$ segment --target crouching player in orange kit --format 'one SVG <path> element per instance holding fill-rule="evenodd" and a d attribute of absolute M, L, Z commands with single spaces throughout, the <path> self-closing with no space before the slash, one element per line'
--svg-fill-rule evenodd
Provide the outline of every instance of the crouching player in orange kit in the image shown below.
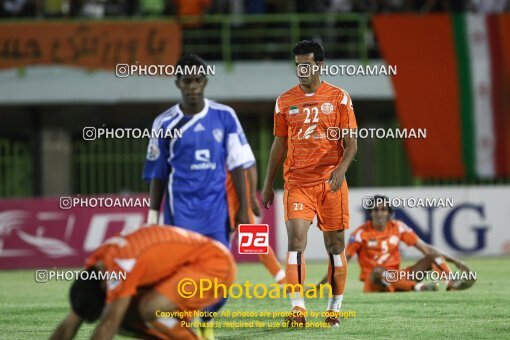
<path fill-rule="evenodd" d="M 216 302 L 223 296 L 215 296 L 215 290 L 205 290 L 190 297 L 181 293 L 184 285 L 182 281 L 199 288 L 201 280 L 208 280 L 223 284 L 228 288 L 233 283 L 236 271 L 234 261 L 228 249 L 218 242 L 191 231 L 169 226 L 145 226 L 127 235 L 114 237 L 104 242 L 86 261 L 86 270 L 90 273 L 125 273 L 125 280 L 91 280 L 77 279 L 73 284 L 70 291 L 71 309 L 66 317 L 55 330 L 51 339 L 72 339 L 84 321 L 93 322 L 102 317 L 95 330 L 91 339 L 111 339 L 121 329 L 137 337 L 156 339 L 198 339 L 197 335 L 181 321 L 190 321 L 187 317 L 161 318 L 161 313 L 175 312 L 172 316 L 184 315 L 189 316 L 191 312 L 198 311 Z M 224 294 L 220 288 L 218 295 Z"/>
<path fill-rule="evenodd" d="M 357 254 L 359 264 L 361 268 L 360 280 L 364 282 L 364 292 L 385 292 L 424 291 L 437 290 L 438 286 L 436 282 L 427 284 L 421 281 L 427 272 L 433 271 L 437 272 L 437 277 L 444 279 L 448 291 L 467 289 L 472 286 L 476 280 L 466 279 L 462 276 L 468 277 L 469 268 L 461 261 L 443 252 L 420 239 L 413 230 L 399 220 L 392 219 L 393 210 L 386 196 L 374 196 L 374 202 L 379 202 L 370 212 L 371 219 L 355 230 L 351 236 L 346 252 L 348 261 Z M 400 268 L 400 255 L 399 246 L 401 242 L 414 247 L 426 256 L 413 265 L 402 270 Z M 467 274 L 451 280 L 447 279 L 454 276 L 447 262 L 451 262 Z M 327 282 L 325 277 L 322 282 Z"/>

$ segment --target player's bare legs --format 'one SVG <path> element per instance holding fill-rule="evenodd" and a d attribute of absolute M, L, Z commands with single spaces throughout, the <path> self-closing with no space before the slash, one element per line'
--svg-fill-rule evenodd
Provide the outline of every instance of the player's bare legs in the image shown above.
<path fill-rule="evenodd" d="M 303 287 L 306 275 L 306 268 L 304 254 L 307 242 L 307 233 L 312 221 L 301 219 L 293 219 L 286 222 L 287 233 L 288 237 L 288 247 L 286 267 L 286 275 L 287 283 L 293 285 L 299 284 Z M 302 289 L 295 289 L 291 297 L 292 307 L 292 314 L 287 320 L 290 326 L 295 325 L 293 326 L 303 327 L 305 323 L 305 318 L 303 313 L 306 311 L 304 299 L 304 293 Z"/>
<path fill-rule="evenodd" d="M 438 254 L 432 253 L 427 255 L 421 259 L 419 261 L 409 268 L 410 271 L 415 272 L 435 271 L 441 274 L 448 274 L 452 272 L 450 267 L 447 262 L 444 256 Z M 445 284 L 448 290 L 462 290 L 471 287 L 474 283 L 473 281 L 455 280 L 451 281 L 445 280 Z M 468 268 L 461 268 L 462 270 L 466 270 Z"/>
<path fill-rule="evenodd" d="M 344 251 L 345 247 L 344 230 L 339 231 L 324 231 L 323 233 L 325 246 L 328 253 L 329 260 L 328 273 L 328 282 L 331 286 L 332 294 L 328 300 L 327 312 L 331 312 L 327 316 L 325 322 L 332 326 L 339 326 L 339 320 L 338 315 L 340 311 L 346 283 L 347 271 L 347 262 Z"/>
<path fill-rule="evenodd" d="M 272 247 L 269 247 L 268 254 L 258 254 L 258 258 L 259 260 L 273 277 L 278 284 L 282 284 L 286 283 L 285 272 L 282 268 L 278 260 Z"/>

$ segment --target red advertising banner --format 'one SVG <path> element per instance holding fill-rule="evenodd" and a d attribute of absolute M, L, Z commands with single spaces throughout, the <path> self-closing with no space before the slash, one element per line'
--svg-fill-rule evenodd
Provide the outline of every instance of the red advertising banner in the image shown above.
<path fill-rule="evenodd" d="M 147 213 L 147 207 L 136 203 L 147 199 L 146 195 L 127 196 L 106 196 L 113 199 L 133 200 L 129 207 L 115 207 L 111 205 L 100 207 L 71 207 L 66 199 L 53 198 L 33 199 L 16 199 L 0 200 L 0 269 L 42 268 L 61 267 L 81 267 L 86 257 L 106 239 L 127 228 L 137 228 L 146 221 Z M 257 255 L 237 255 L 237 236 L 232 241 L 233 254 L 238 262 L 250 262 L 257 261 Z M 274 226 L 274 213 L 272 209 L 266 211 L 260 222 Z M 275 232 L 270 227 L 270 245 L 276 247 Z"/>

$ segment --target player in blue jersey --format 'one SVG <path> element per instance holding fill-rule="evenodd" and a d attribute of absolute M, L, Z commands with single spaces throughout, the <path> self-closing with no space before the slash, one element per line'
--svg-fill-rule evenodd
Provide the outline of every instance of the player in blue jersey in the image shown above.
<path fill-rule="evenodd" d="M 229 107 L 204 98 L 204 90 L 208 78 L 204 75 L 185 75 L 177 77 L 176 84 L 182 95 L 180 103 L 171 107 L 156 118 L 152 129 L 179 129 L 182 133 L 182 138 L 162 138 L 150 140 L 144 172 L 144 179 L 150 182 L 150 196 L 151 202 L 148 221 L 157 224 L 161 201 L 164 195 L 164 223 L 179 226 L 202 234 L 229 246 L 229 235 L 227 203 L 225 184 L 227 170 L 231 173 L 240 206 L 236 215 L 236 224 L 249 223 L 247 211 L 248 207 L 243 166 L 255 160 L 234 110 Z M 195 55 L 186 55 L 180 59 L 177 65 L 205 66 L 205 62 Z"/>
<path fill-rule="evenodd" d="M 148 148 L 143 178 L 150 182 L 150 207 L 148 219 L 149 225 L 158 223 L 161 202 L 164 195 L 164 223 L 177 226 L 200 233 L 222 243 L 230 249 L 229 240 L 230 230 L 228 211 L 226 185 L 226 171 L 230 172 L 239 204 L 235 218 L 235 225 L 249 223 L 247 198 L 244 172 L 247 165 L 256 162 L 235 112 L 232 108 L 204 98 L 204 91 L 208 78 L 203 74 L 187 74 L 177 76 L 176 85 L 181 92 L 181 101 L 158 116 L 153 123 L 153 129 L 165 131 L 179 129 L 182 134 L 181 138 L 164 137 L 150 140 Z M 188 54 L 179 59 L 177 66 L 190 69 L 206 69 L 206 63 L 196 55 Z M 201 330 L 202 337 L 213 340 L 212 327 L 206 327 Z M 222 300 L 207 311 L 218 311 L 226 300 Z"/>

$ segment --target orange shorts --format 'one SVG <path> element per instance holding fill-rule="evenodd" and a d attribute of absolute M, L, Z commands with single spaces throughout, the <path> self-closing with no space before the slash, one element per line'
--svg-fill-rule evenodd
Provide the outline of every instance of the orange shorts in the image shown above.
<path fill-rule="evenodd" d="M 221 285 L 225 285 L 227 291 L 234 281 L 236 273 L 236 266 L 232 256 L 227 252 L 226 248 L 221 250 L 211 245 L 200 249 L 201 256 L 199 260 L 186 265 L 178 270 L 175 274 L 155 285 L 155 290 L 165 296 L 178 306 L 179 310 L 186 311 L 200 310 L 213 304 L 223 298 L 224 290 Z M 208 289 L 200 290 L 201 281 L 204 287 L 211 284 L 212 288 Z M 219 288 L 215 291 L 214 286 L 216 283 Z M 182 293 L 178 293 L 180 288 Z"/>
<path fill-rule="evenodd" d="M 284 190 L 284 210 L 285 222 L 294 219 L 303 219 L 312 221 L 315 215 L 317 215 L 319 229 L 323 231 L 333 231 L 349 229 L 348 189 L 346 180 L 345 179 L 339 191 L 335 192 L 331 192 L 330 184 L 326 182 L 310 187 L 302 187 L 292 186 Z"/>

